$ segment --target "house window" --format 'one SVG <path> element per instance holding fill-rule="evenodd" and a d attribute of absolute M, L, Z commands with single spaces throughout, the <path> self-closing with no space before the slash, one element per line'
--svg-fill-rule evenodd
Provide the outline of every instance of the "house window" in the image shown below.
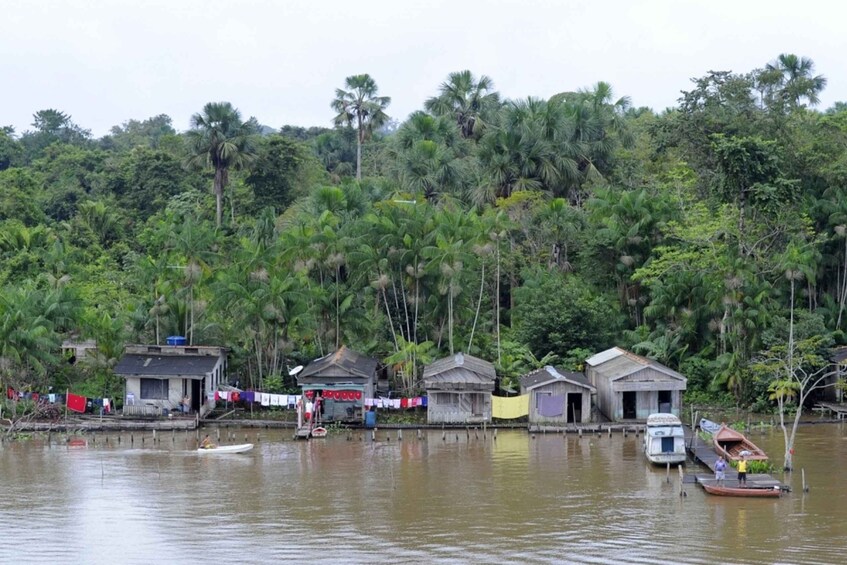
<path fill-rule="evenodd" d="M 437 405 L 459 405 L 459 395 L 452 393 L 437 393 Z"/>
<path fill-rule="evenodd" d="M 168 400 L 169 383 L 169 379 L 158 379 L 142 378 L 140 385 L 140 398 L 144 400 Z"/>

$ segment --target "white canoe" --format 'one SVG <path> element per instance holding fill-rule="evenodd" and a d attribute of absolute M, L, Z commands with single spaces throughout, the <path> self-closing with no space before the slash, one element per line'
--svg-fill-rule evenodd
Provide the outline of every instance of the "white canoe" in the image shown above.
<path fill-rule="evenodd" d="M 212 454 L 241 453 L 249 451 L 253 449 L 253 444 L 250 443 L 246 444 L 230 445 L 218 446 L 211 448 L 199 448 L 196 452 L 206 454 Z"/>

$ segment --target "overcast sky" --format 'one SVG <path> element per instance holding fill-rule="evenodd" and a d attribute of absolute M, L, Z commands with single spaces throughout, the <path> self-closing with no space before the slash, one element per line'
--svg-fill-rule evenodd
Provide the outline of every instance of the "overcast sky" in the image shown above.
<path fill-rule="evenodd" d="M 589 86 L 601 80 L 611 83 L 617 96 L 628 95 L 636 106 L 648 106 L 658 111 L 675 105 L 680 91 L 711 69 L 745 72 L 762 66 L 784 52 L 810 57 L 829 83 L 821 98 L 821 110 L 847 98 L 847 31 L 847 3 L 834 0 L 713 0 L 707 1 L 661 0 L 429 0 L 423 3 L 410 0 L 276 0 L 3 0 L 0 9 L 0 125 L 13 125 L 19 134 L 30 128 L 34 111 L 51 107 L 69 113 L 75 122 L 99 137 L 126 120 L 169 114 L 177 131 L 189 128 L 189 117 L 209 101 L 231 101 L 245 117 L 254 116 L 264 125 L 331 126 L 333 94 L 350 74 L 369 73 L 378 83 L 380 94 L 393 98 L 387 113 L 401 122 L 434 94 L 450 72 L 466 69 L 491 77 L 501 95 L 511 98 L 542 97 Z"/>

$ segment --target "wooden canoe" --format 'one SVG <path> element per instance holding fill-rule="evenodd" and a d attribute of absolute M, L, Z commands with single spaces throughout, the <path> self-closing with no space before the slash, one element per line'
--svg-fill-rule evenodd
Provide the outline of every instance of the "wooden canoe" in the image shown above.
<path fill-rule="evenodd" d="M 311 437 L 316 438 L 323 438 L 327 436 L 327 429 L 322 426 L 318 426 L 314 428 L 310 432 Z"/>
<path fill-rule="evenodd" d="M 210 448 L 200 448 L 196 451 L 203 454 L 224 454 L 243 453 L 253 449 L 253 444 L 249 443 L 247 444 L 243 444 L 222 446 L 218 446 Z"/>
<path fill-rule="evenodd" d="M 728 461 L 739 461 L 743 453 L 747 460 L 767 460 L 768 457 L 765 452 L 742 434 L 722 424 L 720 429 L 713 434 L 713 441 L 715 449 L 719 455 L 721 455 Z"/>
<path fill-rule="evenodd" d="M 721 496 L 748 497 L 767 498 L 778 498 L 781 494 L 780 488 L 742 487 L 730 487 L 704 483 L 701 483 L 705 491 L 710 494 Z"/>

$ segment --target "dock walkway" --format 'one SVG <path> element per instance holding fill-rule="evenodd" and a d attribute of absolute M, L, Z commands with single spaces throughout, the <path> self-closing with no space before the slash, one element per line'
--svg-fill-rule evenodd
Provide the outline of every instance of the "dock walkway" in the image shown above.
<path fill-rule="evenodd" d="M 694 460 L 708 467 L 712 474 L 695 474 L 695 482 L 709 484 L 716 484 L 714 476 L 714 467 L 718 457 L 712 445 L 703 441 L 696 432 L 688 426 L 684 426 L 686 449 Z M 747 474 L 747 486 L 753 488 L 772 488 L 777 487 L 786 492 L 791 489 L 769 474 Z M 726 479 L 722 484 L 729 487 L 735 487 L 739 486 L 737 471 L 731 466 L 727 466 L 725 473 Z"/>
<path fill-rule="evenodd" d="M 831 402 L 818 402 L 812 410 L 818 411 L 822 414 L 825 412 L 830 412 L 839 420 L 847 419 L 847 404 Z"/>

